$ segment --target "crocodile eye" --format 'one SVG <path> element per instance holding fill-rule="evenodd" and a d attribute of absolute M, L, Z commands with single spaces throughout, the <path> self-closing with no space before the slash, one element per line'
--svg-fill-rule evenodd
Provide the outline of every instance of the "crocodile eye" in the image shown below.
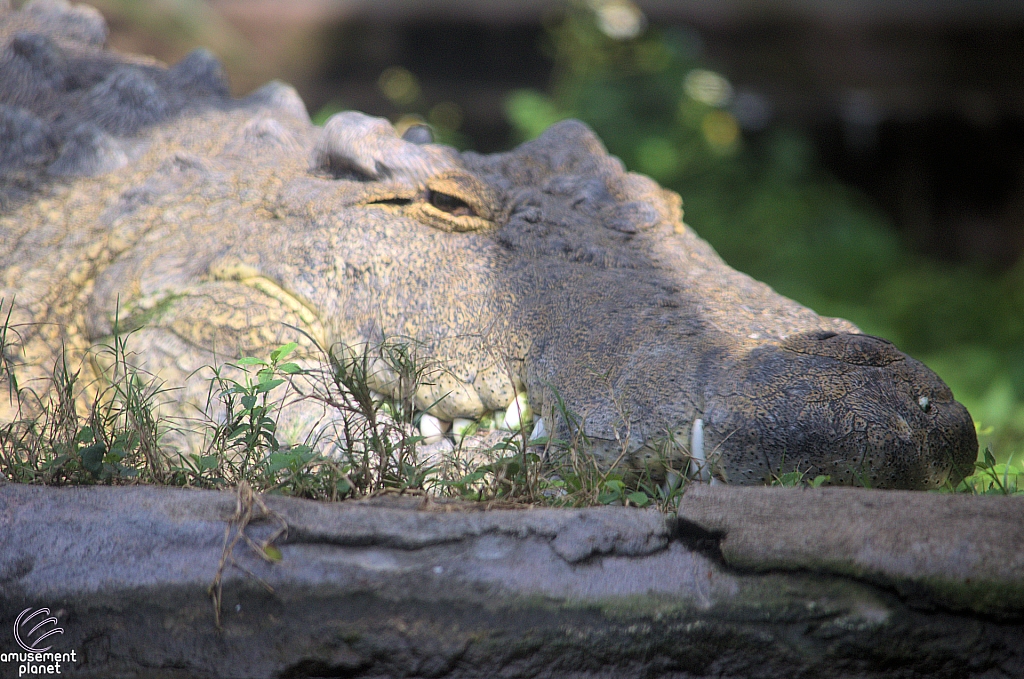
<path fill-rule="evenodd" d="M 426 183 L 425 190 L 407 212 L 428 226 L 448 232 L 469 232 L 486 230 L 494 226 L 495 215 L 500 213 L 499 198 L 489 186 L 470 173 L 462 170 L 452 170 L 430 178 Z"/>
<path fill-rule="evenodd" d="M 918 404 L 922 411 L 926 413 L 930 410 L 931 406 L 930 401 L 928 397 L 923 395 L 918 398 Z"/>
<path fill-rule="evenodd" d="M 473 208 L 463 200 L 457 197 L 433 190 L 428 190 L 428 200 L 430 204 L 443 212 L 456 216 L 478 216 Z"/>

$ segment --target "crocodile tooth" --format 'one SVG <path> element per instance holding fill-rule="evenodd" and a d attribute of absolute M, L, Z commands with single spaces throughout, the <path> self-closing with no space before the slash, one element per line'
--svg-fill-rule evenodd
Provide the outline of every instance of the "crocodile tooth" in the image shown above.
<path fill-rule="evenodd" d="M 510 431 L 519 431 L 523 426 L 532 422 L 533 416 L 532 409 L 529 403 L 528 397 L 525 391 L 519 391 L 505 409 L 505 414 L 499 425 L 499 429 Z"/>
<path fill-rule="evenodd" d="M 663 486 L 666 497 L 670 495 L 679 488 L 684 478 L 678 473 L 674 471 L 668 471 Z"/>
<path fill-rule="evenodd" d="M 689 478 L 694 479 L 698 479 L 702 482 L 710 482 L 711 478 L 710 470 L 708 466 L 704 448 L 704 439 L 703 422 L 700 417 L 694 420 L 691 432 L 690 452 L 691 456 L 689 474 Z"/>
<path fill-rule="evenodd" d="M 474 432 L 479 426 L 478 422 L 469 418 L 455 418 L 452 422 L 452 431 L 457 441 Z"/>
<path fill-rule="evenodd" d="M 422 413 L 419 425 L 420 434 L 424 437 L 423 442 L 428 445 L 437 443 L 444 437 L 444 433 L 448 430 L 450 423 L 427 413 Z"/>
<path fill-rule="evenodd" d="M 543 418 L 541 417 L 536 420 L 533 430 L 529 438 L 530 442 L 548 436 Z"/>

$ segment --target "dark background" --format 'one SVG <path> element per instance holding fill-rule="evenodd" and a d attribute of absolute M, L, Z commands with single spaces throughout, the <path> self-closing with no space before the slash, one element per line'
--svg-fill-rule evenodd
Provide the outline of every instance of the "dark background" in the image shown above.
<path fill-rule="evenodd" d="M 359 109 L 403 124 L 418 118 L 432 123 L 442 141 L 485 152 L 507 149 L 561 116 L 572 115 L 589 122 L 630 168 L 646 172 L 683 195 L 688 222 L 736 266 L 825 314 L 843 315 L 924 360 L 943 376 L 969 408 L 1000 459 L 1024 449 L 1024 36 L 1024 2 L 910 0 L 812 2 L 808 0 L 768 3 L 728 0 L 547 2 L 484 0 L 164 0 L 156 2 L 96 0 L 111 26 L 110 46 L 175 62 L 199 44 L 220 55 L 239 96 L 274 77 L 295 84 L 316 121 L 345 108 Z M 710 107 L 687 100 L 682 82 L 696 68 L 722 75 L 732 88 L 728 102 Z M 738 141 L 715 147 L 704 124 L 715 115 L 738 128 Z M 609 34 L 602 15 L 636 20 L 635 35 Z"/>

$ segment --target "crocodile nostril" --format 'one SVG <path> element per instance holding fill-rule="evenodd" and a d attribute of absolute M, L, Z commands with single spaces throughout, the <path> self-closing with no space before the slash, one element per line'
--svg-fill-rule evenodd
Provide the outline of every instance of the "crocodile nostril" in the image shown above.
<path fill-rule="evenodd" d="M 829 331 L 819 331 L 792 336 L 784 341 L 780 348 L 793 352 L 830 358 L 854 365 L 877 367 L 883 367 L 906 358 L 891 342 L 875 337 L 858 333 L 837 333 Z"/>

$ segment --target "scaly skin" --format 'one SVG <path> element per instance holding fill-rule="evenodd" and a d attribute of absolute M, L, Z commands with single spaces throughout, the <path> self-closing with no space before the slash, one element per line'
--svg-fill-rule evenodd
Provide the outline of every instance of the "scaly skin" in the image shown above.
<path fill-rule="evenodd" d="M 294 90 L 274 83 L 238 102 L 228 98 L 217 61 L 199 52 L 173 68 L 100 49 L 106 30 L 96 13 L 50 1 L 0 15 L 0 129 L 6 130 L 0 150 L 0 289 L 23 339 L 16 360 L 24 374 L 41 376 L 51 368 L 63 344 L 77 357 L 111 334 L 116 313 L 124 327 L 139 327 L 131 344 L 144 367 L 172 385 L 189 384 L 181 399 L 198 401 L 205 387 L 189 377 L 196 369 L 244 354 L 262 355 L 303 329 L 322 346 L 372 344 L 396 335 L 413 339 L 447 370 L 416 394 L 440 418 L 473 417 L 508 404 L 517 388 L 525 388 L 535 409 L 562 434 L 553 392 L 582 417 L 594 453 L 606 465 L 626 447 L 625 461 L 636 468 L 655 460 L 669 436 L 686 443 L 698 417 L 719 479 L 754 484 L 788 468 L 831 475 L 838 484 L 867 478 L 876 487 L 931 488 L 969 473 L 978 448 L 971 417 L 934 373 L 884 340 L 863 335 L 848 321 L 822 317 L 731 268 L 682 221 L 681 200 L 646 177 L 626 172 L 583 124 L 565 121 L 511 152 L 487 156 L 402 139 L 388 122 L 352 112 L 336 115 L 323 129 L 313 126 Z M 381 369 L 375 386 L 393 393 L 395 385 Z"/>

